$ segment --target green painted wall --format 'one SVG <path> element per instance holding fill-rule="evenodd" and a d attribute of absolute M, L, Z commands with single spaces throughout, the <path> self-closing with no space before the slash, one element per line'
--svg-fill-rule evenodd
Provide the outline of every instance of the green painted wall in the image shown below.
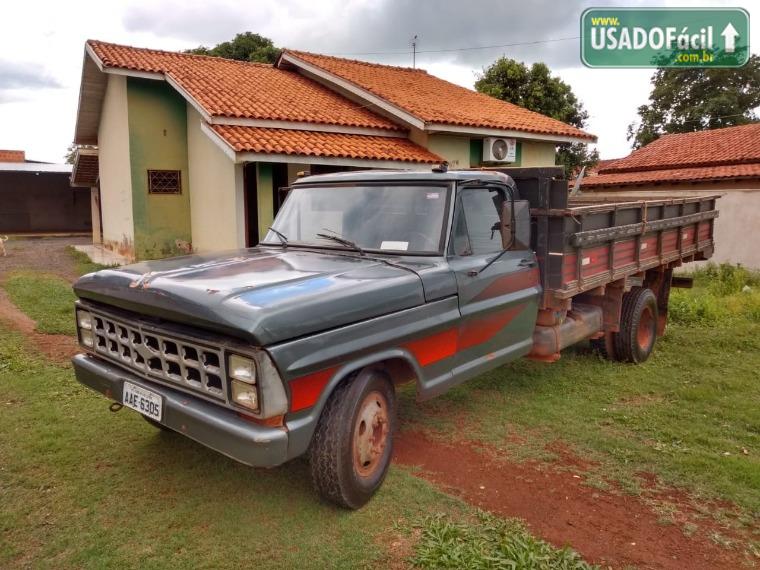
<path fill-rule="evenodd" d="M 130 160 L 132 181 L 135 255 L 137 259 L 152 259 L 181 254 L 175 244 L 176 239 L 191 242 L 188 160 L 187 153 L 187 113 L 185 100 L 165 82 L 161 81 L 128 78 L 127 89 Z M 160 195 L 148 193 L 148 170 L 181 170 L 182 194 Z"/>
<path fill-rule="evenodd" d="M 273 173 L 272 164 L 268 163 L 257 163 L 257 207 L 258 217 L 259 239 L 262 240 L 266 235 L 270 226 L 272 225 L 274 208 L 273 199 Z"/>

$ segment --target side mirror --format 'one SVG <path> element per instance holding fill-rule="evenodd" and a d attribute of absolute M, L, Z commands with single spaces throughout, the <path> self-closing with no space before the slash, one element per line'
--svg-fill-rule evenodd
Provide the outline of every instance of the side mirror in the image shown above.
<path fill-rule="evenodd" d="M 502 244 L 502 248 L 505 250 L 510 249 L 514 240 L 514 236 L 512 224 L 513 212 L 513 202 L 510 200 L 505 200 L 502 204 L 500 215 L 501 220 L 500 229 Z"/>
<path fill-rule="evenodd" d="M 517 200 L 513 202 L 508 200 L 502 204 L 501 221 L 501 225 L 502 245 L 504 249 L 525 249 L 529 248 L 530 242 L 530 206 L 528 200 Z"/>

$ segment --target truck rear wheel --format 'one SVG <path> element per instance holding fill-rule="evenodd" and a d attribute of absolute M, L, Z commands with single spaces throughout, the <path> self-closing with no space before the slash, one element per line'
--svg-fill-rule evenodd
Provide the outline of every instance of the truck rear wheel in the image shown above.
<path fill-rule="evenodd" d="M 339 506 L 350 509 L 357 509 L 366 504 L 383 482 L 390 464 L 392 449 L 392 437 L 396 423 L 395 395 L 393 385 L 389 379 L 380 373 L 367 371 L 361 373 L 339 386 L 330 397 L 320 417 L 309 451 L 311 476 L 317 492 L 325 499 Z"/>
<path fill-rule="evenodd" d="M 616 359 L 624 362 L 641 363 L 647 360 L 653 349 L 657 336 L 658 309 L 657 304 L 657 299 L 651 289 L 642 287 L 635 287 L 623 296 L 620 327 L 620 331 L 614 334 L 614 350 Z"/>

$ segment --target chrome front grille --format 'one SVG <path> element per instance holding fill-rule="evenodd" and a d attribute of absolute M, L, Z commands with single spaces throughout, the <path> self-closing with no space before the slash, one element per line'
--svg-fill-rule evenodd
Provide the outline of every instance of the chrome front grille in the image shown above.
<path fill-rule="evenodd" d="M 128 367 L 148 378 L 187 388 L 226 402 L 226 386 L 224 371 L 223 350 L 174 335 L 156 327 L 140 324 L 130 324 L 120 319 L 90 310 L 92 316 L 94 349 L 98 354 Z"/>

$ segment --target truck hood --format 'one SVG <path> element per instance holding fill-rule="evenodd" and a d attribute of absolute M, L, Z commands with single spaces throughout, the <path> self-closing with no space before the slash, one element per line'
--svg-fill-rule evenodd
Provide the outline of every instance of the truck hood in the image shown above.
<path fill-rule="evenodd" d="M 387 264 L 380 260 L 358 256 L 296 249 L 280 250 L 252 248 L 219 255 L 195 255 L 160 261 L 144 262 L 85 275 L 74 284 L 74 291 L 81 298 L 168 320 L 236 336 L 262 346 L 379 316 L 423 304 L 425 299 L 421 278 L 414 270 Z"/>

